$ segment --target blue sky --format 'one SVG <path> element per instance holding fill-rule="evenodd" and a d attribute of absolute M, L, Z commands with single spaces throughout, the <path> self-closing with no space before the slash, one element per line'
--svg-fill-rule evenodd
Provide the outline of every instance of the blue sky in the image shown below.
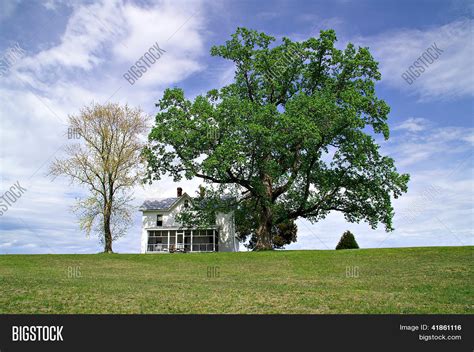
<path fill-rule="evenodd" d="M 333 249 L 343 231 L 349 229 L 354 232 L 361 247 L 388 247 L 454 245 L 473 245 L 473 98 L 474 92 L 473 3 L 469 1 L 217 1 L 95 1 L 1 1 L 0 10 L 0 112 L 1 116 L 0 196 L 18 181 L 27 191 L 0 216 L 0 253 L 93 253 L 102 250 L 96 237 L 87 238 L 80 230 L 70 208 L 86 190 L 63 179 L 52 180 L 46 176 L 48 164 L 53 158 L 61 156 L 61 148 L 73 142 L 67 138 L 67 117 L 91 102 L 113 101 L 138 106 L 151 115 L 156 114 L 155 104 L 167 87 L 181 86 L 189 98 L 231 82 L 234 68 L 229 62 L 209 55 L 210 46 L 225 42 L 239 25 L 261 31 L 281 39 L 284 35 L 298 41 L 317 35 L 321 29 L 335 28 L 341 49 L 349 42 L 359 46 L 368 46 L 379 64 L 383 79 L 377 85 L 378 95 L 390 105 L 391 139 L 381 142 L 382 153 L 393 156 L 400 171 L 412 174 L 408 193 L 395 201 L 395 232 L 387 233 L 381 228 L 373 231 L 367 224 L 348 224 L 337 212 L 318 224 L 299 221 L 298 241 L 287 249 Z M 132 86 L 121 76 L 156 42 L 167 52 Z M 442 52 L 411 85 L 402 79 L 402 75 L 434 42 Z M 178 185 L 166 179 L 153 185 L 134 189 L 136 206 L 146 198 L 173 196 Z M 137 210 L 134 223 L 126 236 L 114 244 L 117 252 L 139 252 L 140 214 Z M 199 179 L 178 184 L 191 194 L 198 188 Z"/>

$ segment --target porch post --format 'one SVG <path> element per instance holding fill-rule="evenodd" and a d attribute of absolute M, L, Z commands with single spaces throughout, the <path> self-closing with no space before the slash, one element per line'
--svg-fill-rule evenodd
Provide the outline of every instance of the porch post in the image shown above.
<path fill-rule="evenodd" d="M 193 235 L 194 231 L 192 230 L 190 230 L 190 252 L 194 251 L 193 250 Z"/>
<path fill-rule="evenodd" d="M 217 230 L 213 229 L 213 252 L 215 252 L 215 237 L 216 231 Z"/>
<path fill-rule="evenodd" d="M 168 239 L 168 253 L 170 250 L 170 232 L 168 229 L 167 233 Z"/>

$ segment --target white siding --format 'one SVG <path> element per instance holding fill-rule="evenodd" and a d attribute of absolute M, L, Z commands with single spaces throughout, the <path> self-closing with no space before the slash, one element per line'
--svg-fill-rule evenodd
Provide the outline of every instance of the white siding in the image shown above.
<path fill-rule="evenodd" d="M 235 226 L 233 217 L 233 213 L 226 213 L 228 214 L 220 213 L 216 214 L 216 224 L 219 229 L 219 245 L 218 247 L 220 252 L 233 252 L 238 251 L 238 247 L 239 248 L 237 239 L 235 237 Z"/>

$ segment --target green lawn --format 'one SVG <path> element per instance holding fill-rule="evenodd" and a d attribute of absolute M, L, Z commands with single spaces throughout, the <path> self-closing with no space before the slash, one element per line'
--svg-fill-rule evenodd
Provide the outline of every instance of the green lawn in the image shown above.
<path fill-rule="evenodd" d="M 444 247 L 323 251 L 288 251 L 231 253 L 138 255 L 133 254 L 57 255 L 0 255 L 0 313 L 317 313 L 474 313 L 474 279 L 472 270 L 474 247 Z"/>

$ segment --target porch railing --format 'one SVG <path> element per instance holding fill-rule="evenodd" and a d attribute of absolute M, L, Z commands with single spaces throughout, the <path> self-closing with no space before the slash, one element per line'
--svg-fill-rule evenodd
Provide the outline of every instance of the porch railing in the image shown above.
<path fill-rule="evenodd" d="M 205 243 L 203 244 L 193 244 L 191 249 L 191 244 L 179 244 L 175 245 L 161 244 L 148 244 L 147 248 L 147 252 L 170 252 L 170 246 L 172 250 L 180 250 L 196 252 L 212 252 L 214 249 L 214 245 L 211 243 Z"/>

